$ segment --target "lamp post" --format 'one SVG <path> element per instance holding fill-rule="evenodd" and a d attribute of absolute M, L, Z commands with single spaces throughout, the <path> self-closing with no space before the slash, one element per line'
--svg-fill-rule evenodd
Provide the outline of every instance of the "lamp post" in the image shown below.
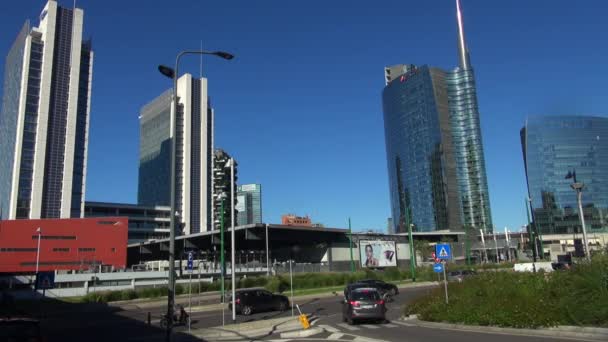
<path fill-rule="evenodd" d="M 231 274 L 232 286 L 232 320 L 234 324 L 236 321 L 236 310 L 235 295 L 236 279 L 235 256 L 235 227 L 234 202 L 234 190 L 235 184 L 234 170 L 235 162 L 233 158 L 230 158 L 229 163 L 231 175 L 231 194 L 230 199 L 231 203 L 230 207 L 231 217 L 231 256 L 232 270 Z"/>
<path fill-rule="evenodd" d="M 408 236 L 410 248 L 410 270 L 412 278 L 412 281 L 415 282 L 416 280 L 416 260 L 414 244 L 412 231 L 413 227 L 413 225 L 411 222 L 408 226 Z"/>
<path fill-rule="evenodd" d="M 577 193 L 577 199 L 579 212 L 579 216 L 582 227 L 583 237 L 583 242 L 584 246 L 583 251 L 587 260 L 590 261 L 590 253 L 589 249 L 587 236 L 586 232 L 586 228 L 582 203 L 582 192 L 584 187 L 584 183 L 577 181 L 576 175 L 576 171 L 574 170 L 571 172 L 569 171 L 565 178 L 568 179 L 573 178 L 573 182 L 570 187 Z"/>
<path fill-rule="evenodd" d="M 39 261 L 40 251 L 41 239 L 41 235 L 42 231 L 40 227 L 38 227 L 36 231 L 38 236 L 37 246 L 36 259 L 36 263 L 35 270 L 36 282 L 39 269 Z M 36 288 L 36 285 L 34 285 L 34 288 Z"/>
<path fill-rule="evenodd" d="M 225 324 L 225 316 L 224 312 L 225 308 L 225 259 L 224 234 L 224 218 L 225 214 L 224 207 L 224 201 L 226 196 L 224 192 L 220 195 L 221 201 L 221 205 L 220 228 L 220 253 L 221 289 L 222 314 L 222 326 L 226 325 Z"/>
<path fill-rule="evenodd" d="M 175 215 L 176 205 L 175 200 L 176 150 L 176 118 L 178 109 L 177 86 L 177 82 L 179 75 L 179 62 L 182 56 L 187 54 L 202 55 L 214 55 L 229 60 L 235 57 L 230 53 L 219 51 L 211 52 L 200 50 L 193 51 L 182 51 L 177 55 L 174 69 L 163 65 L 157 66 L 160 73 L 173 80 L 173 113 L 171 117 L 171 156 L 170 203 L 171 212 L 170 221 L 169 269 L 168 284 L 167 322 L 166 341 L 170 341 L 173 323 L 171 318 L 173 317 L 175 295 L 174 291 L 175 277 L 175 232 L 176 224 Z"/>
<path fill-rule="evenodd" d="M 349 239 L 350 259 L 350 264 L 351 272 L 355 273 L 355 268 L 353 256 L 353 244 L 352 235 L 351 220 L 349 217 L 348 221 L 349 227 Z"/>

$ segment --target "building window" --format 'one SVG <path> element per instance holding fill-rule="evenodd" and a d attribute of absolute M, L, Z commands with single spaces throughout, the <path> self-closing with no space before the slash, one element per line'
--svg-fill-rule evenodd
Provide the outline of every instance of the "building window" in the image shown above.
<path fill-rule="evenodd" d="M 13 248 L 7 247 L 5 248 L 0 248 L 0 252 L 36 252 L 37 250 L 37 248 Z"/>
<path fill-rule="evenodd" d="M 76 236 L 64 236 L 46 235 L 42 235 L 39 237 L 43 240 L 76 240 Z M 32 235 L 32 240 L 38 240 L 38 235 Z"/>
<path fill-rule="evenodd" d="M 95 248 L 78 248 L 78 251 L 81 252 L 95 252 Z"/>
<path fill-rule="evenodd" d="M 53 248 L 53 252 L 69 252 L 70 250 L 70 248 Z"/>

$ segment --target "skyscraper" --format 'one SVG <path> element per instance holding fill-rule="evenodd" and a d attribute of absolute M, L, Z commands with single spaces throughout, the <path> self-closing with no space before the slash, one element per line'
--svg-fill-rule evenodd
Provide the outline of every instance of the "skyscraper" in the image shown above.
<path fill-rule="evenodd" d="M 178 79 L 177 94 L 179 103 L 176 118 L 176 209 L 183 234 L 191 234 L 210 230 L 212 223 L 212 175 L 213 111 L 208 102 L 206 78 L 196 79 L 188 73 Z M 142 108 L 140 116 L 140 156 L 138 194 L 138 204 L 149 206 L 170 206 L 171 142 L 171 116 L 173 111 L 172 90 L 168 90 Z"/>
<path fill-rule="evenodd" d="M 385 67 L 385 87 L 382 95 L 392 217 L 394 232 L 406 232 L 410 224 L 416 231 L 430 231 L 448 229 L 458 230 L 468 226 L 477 229 L 491 230 L 492 226 L 474 78 L 465 42 L 459 1 L 457 1 L 457 17 L 460 66 L 451 71 L 445 71 L 434 67 L 403 64 Z"/>
<path fill-rule="evenodd" d="M 239 225 L 262 223 L 262 203 L 261 184 L 244 184 L 238 186 L 237 199 L 237 203 L 236 207 L 238 212 L 238 216 L 237 221 Z"/>
<path fill-rule="evenodd" d="M 532 206 L 533 219 L 542 235 L 567 234 L 571 236 L 582 233 L 576 193 L 571 187 L 572 180 L 564 178 L 568 172 L 576 171 L 577 181 L 584 183 L 582 205 L 588 234 L 599 233 L 608 233 L 608 118 L 585 116 L 535 116 L 529 118 L 521 131 L 521 139 L 529 196 Z"/>
<path fill-rule="evenodd" d="M 4 90 L 0 122 L 0 213 L 3 219 L 69 218 L 83 216 L 86 179 L 87 151 L 93 54 L 90 41 L 83 41 L 83 10 L 76 8 L 62 8 L 54 1 L 49 1 L 40 14 L 38 27 L 33 27 L 26 21 L 11 48 L 5 62 Z"/>

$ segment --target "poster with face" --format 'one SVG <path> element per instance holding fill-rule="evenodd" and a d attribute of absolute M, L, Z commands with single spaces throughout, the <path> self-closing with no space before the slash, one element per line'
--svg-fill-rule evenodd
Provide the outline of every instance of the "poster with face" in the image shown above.
<path fill-rule="evenodd" d="M 396 249 L 394 241 L 370 240 L 360 240 L 359 243 L 361 266 L 364 267 L 374 268 L 376 267 L 380 268 L 385 267 L 396 267 L 397 265 Z"/>

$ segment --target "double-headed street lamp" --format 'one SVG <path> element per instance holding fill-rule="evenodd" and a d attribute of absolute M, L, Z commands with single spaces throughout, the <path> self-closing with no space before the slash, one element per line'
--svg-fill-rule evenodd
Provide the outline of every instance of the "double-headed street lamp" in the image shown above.
<path fill-rule="evenodd" d="M 175 214 L 176 210 L 175 206 L 175 181 L 176 169 L 175 165 L 176 161 L 176 118 L 178 109 L 177 82 L 179 75 L 179 62 L 182 56 L 187 54 L 202 55 L 214 55 L 229 60 L 235 58 L 232 54 L 221 51 L 210 52 L 201 50 L 190 50 L 181 52 L 176 56 L 175 69 L 162 65 L 158 65 L 158 70 L 164 75 L 173 80 L 173 114 L 171 117 L 171 176 L 170 183 L 171 187 L 170 196 L 171 194 L 170 203 L 171 210 L 170 221 L 170 235 L 169 258 L 168 298 L 167 319 L 166 341 L 170 341 L 173 322 L 174 307 L 175 261 L 175 229 L 176 225 Z"/>

